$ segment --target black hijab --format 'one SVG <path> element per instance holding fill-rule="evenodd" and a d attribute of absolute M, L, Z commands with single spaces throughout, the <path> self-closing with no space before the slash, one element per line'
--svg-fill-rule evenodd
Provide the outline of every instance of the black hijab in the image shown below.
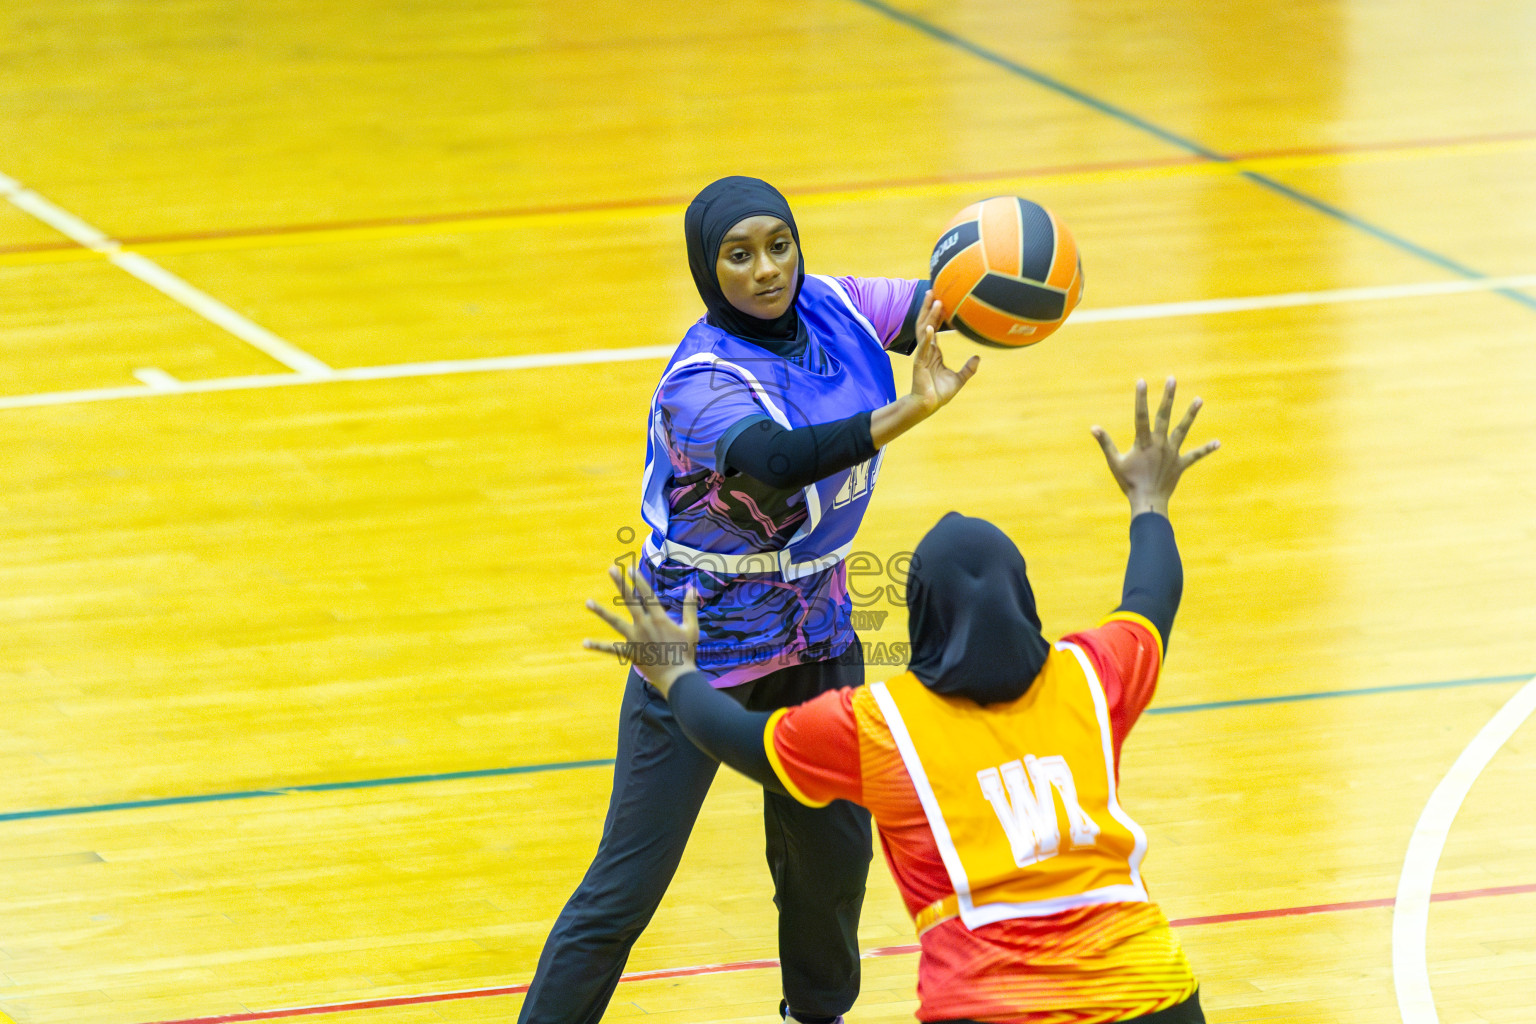
<path fill-rule="evenodd" d="M 988 704 L 1014 700 L 1026 693 L 1045 661 L 1051 646 L 1043 635 L 1023 556 L 1009 538 L 990 522 L 949 512 L 931 529 L 917 547 L 907 585 L 911 654 L 910 670 L 932 691 Z"/>
<path fill-rule="evenodd" d="M 709 184 L 692 200 L 685 213 L 685 234 L 690 271 L 708 312 L 708 323 L 784 356 L 799 354 L 807 338 L 794 307 L 804 278 L 803 252 L 789 308 L 775 320 L 765 320 L 740 311 L 730 304 L 719 285 L 716 267 L 721 242 L 730 229 L 745 219 L 761 215 L 773 216 L 785 221 L 799 249 L 798 229 L 786 199 L 773 187 L 760 179 L 732 175 Z"/>

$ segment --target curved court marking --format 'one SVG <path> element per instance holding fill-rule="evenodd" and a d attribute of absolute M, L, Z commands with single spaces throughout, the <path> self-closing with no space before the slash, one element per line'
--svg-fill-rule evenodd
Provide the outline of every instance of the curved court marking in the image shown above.
<path fill-rule="evenodd" d="M 1536 709 L 1536 677 L 1532 678 L 1505 703 L 1465 748 L 1430 797 L 1411 835 L 1394 903 L 1392 934 L 1393 977 L 1399 1009 L 1404 1024 L 1439 1024 L 1430 988 L 1427 967 L 1427 924 L 1433 877 L 1452 823 L 1474 782 L 1499 750 Z"/>
<path fill-rule="evenodd" d="M 48 225 L 87 249 L 100 254 L 117 267 L 299 374 L 306 375 L 324 374 L 330 371 L 329 365 L 295 347 L 139 253 L 125 250 L 121 243 L 8 176 L 0 172 L 0 195 L 17 208 Z"/>
<path fill-rule="evenodd" d="M 531 983 L 524 983 L 320 1004 L 161 1021 L 154 1024 L 232 1024 L 371 1009 L 411 1006 L 450 1001 L 524 994 Z M 1392 900 L 1379 899 L 1290 907 L 1169 920 L 1170 926 L 1176 928 L 1378 908 L 1391 905 Z M 765 958 L 726 963 L 655 969 L 626 973 L 618 980 L 622 983 L 733 973 L 779 967 L 778 959 Z M 1531 884 L 1436 894 L 1432 898 L 1435 902 L 1474 899 L 1536 892 L 1536 884 Z M 864 950 L 862 960 L 916 954 L 921 949 L 915 943 Z"/>
<path fill-rule="evenodd" d="M 306 372 L 181 381 L 154 367 L 135 371 L 146 384 L 0 397 L 0 410 L 87 403 L 127 399 L 348 382 L 414 378 L 668 358 L 676 344 L 613 349 L 600 349 L 373 366 Z M 1536 287 L 1536 273 L 1496 278 L 1482 278 L 1187 301 L 1097 309 L 1080 309 L 1072 315 L 1075 323 L 1117 322 L 1359 302 L 1418 298 Z"/>

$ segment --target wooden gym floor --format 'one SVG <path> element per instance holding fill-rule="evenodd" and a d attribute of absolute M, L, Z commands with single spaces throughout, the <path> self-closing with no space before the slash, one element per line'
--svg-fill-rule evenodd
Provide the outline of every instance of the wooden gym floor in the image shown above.
<path fill-rule="evenodd" d="M 1188 582 L 1159 698 L 1126 747 L 1122 792 L 1153 842 L 1146 872 L 1201 977 L 1212 1022 L 1530 1022 L 1536 1014 L 1536 685 L 1536 18 L 1529 3 L 1134 0 L 812 0 L 774 5 L 572 3 L 15 0 L 0 18 L 0 564 L 5 712 L 0 740 L 0 1013 L 26 1024 L 315 1019 L 343 1024 L 513 1020 L 547 929 L 595 848 L 606 798 L 621 671 L 578 650 L 607 563 L 633 555 L 645 408 L 665 351 L 700 313 L 681 248 L 681 206 L 714 176 L 747 172 L 776 182 L 794 203 L 813 271 L 918 277 L 940 226 L 966 201 L 1017 192 L 1055 208 L 1083 246 L 1088 295 L 1072 323 L 1035 350 L 984 353 L 980 375 L 950 408 L 893 446 L 859 545 L 884 567 L 949 508 L 995 519 L 1023 546 L 1050 632 L 1090 625 L 1117 600 L 1126 517 L 1087 427 L 1129 435 L 1131 382 L 1171 374 L 1208 402 L 1193 437 L 1225 444 L 1187 479 L 1173 506 Z M 779 994 L 757 793 L 722 773 L 664 906 L 634 953 L 607 1020 L 769 1021 Z M 911 1020 L 915 940 L 880 864 L 862 926 L 867 981 L 849 1024 Z M 884 600 L 866 608 L 871 643 L 904 637 L 902 607 Z"/>

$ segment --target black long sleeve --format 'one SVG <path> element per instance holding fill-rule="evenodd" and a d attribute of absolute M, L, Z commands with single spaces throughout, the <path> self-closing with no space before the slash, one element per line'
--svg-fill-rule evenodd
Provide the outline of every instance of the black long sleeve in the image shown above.
<path fill-rule="evenodd" d="M 1148 619 L 1158 630 L 1166 653 L 1172 626 L 1182 595 L 1183 578 L 1182 565 L 1170 521 L 1160 513 L 1144 512 L 1134 517 L 1130 526 L 1131 547 L 1126 569 L 1121 602 L 1117 610 L 1132 611 Z"/>
<path fill-rule="evenodd" d="M 721 439 L 717 460 L 723 471 L 735 470 L 775 487 L 790 489 L 800 488 L 872 458 L 877 453 L 870 431 L 870 413 L 866 411 L 831 423 L 787 429 L 767 417 L 748 417 L 732 426 Z"/>
<path fill-rule="evenodd" d="M 764 744 L 764 733 L 771 713 L 749 711 L 728 695 L 714 688 L 703 674 L 695 672 L 683 676 L 674 683 L 668 694 L 668 701 L 673 714 L 686 736 L 705 753 L 726 764 L 768 789 L 781 794 L 786 791 L 771 767 Z"/>

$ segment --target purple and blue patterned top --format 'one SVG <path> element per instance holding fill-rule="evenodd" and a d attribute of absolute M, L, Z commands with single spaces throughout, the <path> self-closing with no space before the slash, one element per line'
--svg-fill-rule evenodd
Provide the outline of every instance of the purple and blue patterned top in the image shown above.
<path fill-rule="evenodd" d="M 668 609 L 676 614 L 690 585 L 698 592 L 701 637 L 696 660 L 716 688 L 738 685 L 782 667 L 836 658 L 855 639 L 843 557 L 848 552 L 869 500 L 882 454 L 801 489 L 779 489 L 742 474 L 721 472 L 724 451 L 743 420 L 769 417 L 787 429 L 837 421 L 894 402 L 897 393 L 886 349 L 910 331 L 914 298 L 926 281 L 806 275 L 795 307 L 809 338 L 801 354 L 789 359 L 700 321 L 688 331 L 665 370 L 653 398 L 644 477 L 642 515 L 651 528 L 640 570 Z"/>

